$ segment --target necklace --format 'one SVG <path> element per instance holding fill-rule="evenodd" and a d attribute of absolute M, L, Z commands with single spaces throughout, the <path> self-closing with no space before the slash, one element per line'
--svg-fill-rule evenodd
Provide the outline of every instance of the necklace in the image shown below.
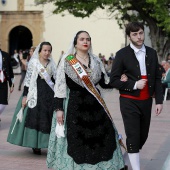
<path fill-rule="evenodd" d="M 85 60 L 89 57 L 86 55 L 85 57 L 81 57 L 78 53 L 76 53 L 79 57 L 85 61 L 87 61 Z"/>
<path fill-rule="evenodd" d="M 47 69 L 47 66 L 49 62 L 49 61 L 45 63 L 41 63 L 45 69 L 46 67 Z"/>
<path fill-rule="evenodd" d="M 49 65 L 49 60 L 45 60 L 45 61 L 40 59 L 39 57 L 40 64 L 41 63 L 44 68 L 47 68 L 48 63 Z"/>
<path fill-rule="evenodd" d="M 91 75 L 92 71 L 92 69 L 90 67 L 91 63 L 91 59 L 89 57 L 89 62 L 88 66 L 87 66 L 83 64 L 83 66 L 87 72 L 89 76 Z"/>
<path fill-rule="evenodd" d="M 45 65 L 44 63 L 44 68 L 47 68 L 47 66 L 49 62 L 49 60 Z"/>

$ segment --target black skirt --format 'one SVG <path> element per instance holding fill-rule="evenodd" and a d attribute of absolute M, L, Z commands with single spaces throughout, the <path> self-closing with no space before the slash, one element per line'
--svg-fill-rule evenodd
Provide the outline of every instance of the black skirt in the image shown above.
<path fill-rule="evenodd" d="M 52 118 L 53 114 L 53 103 L 54 93 L 53 91 L 45 81 L 45 80 L 38 77 L 37 82 L 37 105 L 33 108 L 28 108 L 27 115 L 25 123 L 25 127 L 39 131 L 46 134 L 50 134 Z"/>
<path fill-rule="evenodd" d="M 7 105 L 8 103 L 8 84 L 6 80 L 5 82 L 1 83 L 3 82 L 0 82 L 0 104 L 2 104 Z"/>
<path fill-rule="evenodd" d="M 102 161 L 107 161 L 112 159 L 114 150 L 116 149 L 115 131 L 112 123 L 110 119 L 104 109 L 94 96 L 85 89 L 78 85 L 66 76 L 68 86 L 70 90 L 66 121 L 67 127 L 68 154 L 70 155 L 77 164 L 87 163 L 91 164 L 95 164 Z"/>

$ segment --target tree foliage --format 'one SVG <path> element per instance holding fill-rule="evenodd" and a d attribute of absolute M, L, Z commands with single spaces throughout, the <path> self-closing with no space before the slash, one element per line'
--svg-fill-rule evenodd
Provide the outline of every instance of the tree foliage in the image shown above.
<path fill-rule="evenodd" d="M 162 58 L 169 51 L 170 45 L 170 0 L 35 0 L 37 4 L 53 3 L 56 8 L 53 12 L 55 14 L 64 13 L 62 12 L 67 11 L 76 17 L 89 17 L 92 13 L 98 9 L 102 9 L 107 11 L 109 15 L 109 18 L 115 18 L 121 28 L 128 22 L 135 21 L 140 21 L 150 28 L 150 36 L 153 48 L 157 49 L 158 54 Z"/>

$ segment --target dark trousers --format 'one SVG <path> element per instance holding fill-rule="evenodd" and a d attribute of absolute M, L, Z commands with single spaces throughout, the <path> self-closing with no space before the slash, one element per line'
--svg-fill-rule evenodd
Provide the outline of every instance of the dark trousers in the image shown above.
<path fill-rule="evenodd" d="M 142 147 L 146 141 L 148 136 L 150 124 L 151 114 L 152 102 L 152 98 L 150 98 L 146 100 L 136 100 L 128 98 L 120 97 L 120 108 L 124 124 L 126 136 L 126 142 L 128 153 L 138 153 L 141 148 L 142 150 Z"/>
<path fill-rule="evenodd" d="M 6 80 L 5 82 L 1 83 L 3 82 L 0 82 L 0 104 L 2 104 L 7 105 L 8 103 L 8 83 Z"/>

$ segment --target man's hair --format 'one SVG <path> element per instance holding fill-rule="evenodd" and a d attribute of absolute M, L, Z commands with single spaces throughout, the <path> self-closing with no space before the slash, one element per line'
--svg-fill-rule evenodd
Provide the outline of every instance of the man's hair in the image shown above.
<path fill-rule="evenodd" d="M 128 23 L 126 26 L 126 33 L 129 37 L 130 36 L 130 32 L 136 32 L 140 30 L 141 28 L 144 32 L 144 25 L 142 23 L 138 22 L 130 22 L 132 23 Z"/>

